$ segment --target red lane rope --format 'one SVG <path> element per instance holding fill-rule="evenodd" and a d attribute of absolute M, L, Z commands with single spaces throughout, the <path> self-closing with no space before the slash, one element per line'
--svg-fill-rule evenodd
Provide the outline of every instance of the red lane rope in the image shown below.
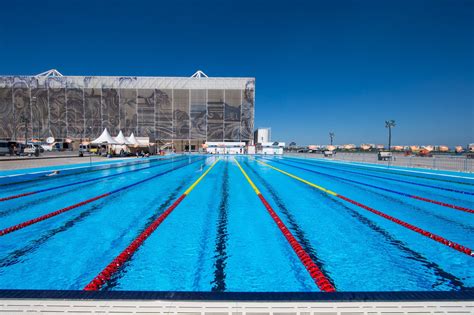
<path fill-rule="evenodd" d="M 14 199 L 30 195 L 38 193 L 35 191 L 32 192 L 29 192 L 21 194 L 9 196 L 8 197 L 0 198 L 0 202 L 1 202 Z"/>
<path fill-rule="evenodd" d="M 0 236 L 2 236 L 23 228 L 44 220 L 76 208 L 105 197 L 110 195 L 110 193 L 106 193 L 84 201 L 58 210 L 36 218 L 24 222 L 7 228 L 2 230 L 0 230 Z"/>
<path fill-rule="evenodd" d="M 109 175 L 98 177 L 76 182 L 70 183 L 65 184 L 44 189 L 24 193 L 0 198 L 0 202 L 2 202 L 27 196 L 45 192 L 76 185 L 107 179 L 129 173 L 138 172 L 140 171 L 158 167 L 172 163 L 178 162 L 186 160 L 186 158 L 180 159 L 169 158 L 167 159 L 163 159 L 151 160 L 150 163 L 171 160 L 170 162 L 159 163 L 158 165 L 153 165 L 142 168 L 130 170 Z M 135 165 L 146 163 L 144 162 L 140 162 Z M 133 165 L 127 165 L 130 166 L 135 166 Z"/>
<path fill-rule="evenodd" d="M 23 228 L 36 223 L 50 218 L 63 213 L 79 207 L 94 201 L 119 192 L 130 188 L 147 181 L 151 180 L 155 178 L 166 174 L 178 169 L 189 165 L 198 162 L 204 159 L 198 159 L 188 164 L 184 164 L 173 168 L 169 170 L 159 173 L 147 178 L 119 188 L 114 190 L 92 198 L 58 210 L 47 214 L 13 226 L 0 230 L 0 237 Z"/>
<path fill-rule="evenodd" d="M 409 196 L 414 199 L 422 200 L 423 201 L 428 202 L 446 207 L 452 208 L 458 210 L 470 213 L 474 213 L 474 210 L 464 207 L 458 206 L 451 204 L 438 201 L 422 197 L 414 195 Z"/>
<path fill-rule="evenodd" d="M 467 255 L 474 257 L 474 251 L 466 246 L 461 245 L 457 243 L 444 238 L 445 237 L 440 236 L 422 229 L 406 222 L 391 216 L 353 200 L 338 194 L 335 196 L 360 207 L 373 213 L 407 228 L 422 235 L 427 237 Z"/>
<path fill-rule="evenodd" d="M 334 292 L 336 291 L 334 287 L 328 279 L 311 258 L 288 229 L 261 193 L 258 193 L 258 196 L 262 202 L 272 218 L 291 246 L 307 270 L 314 281 L 321 290 L 327 292 Z"/>
<path fill-rule="evenodd" d="M 88 284 L 83 289 L 87 291 L 95 291 L 100 289 L 121 267 L 137 250 L 143 243 L 159 226 L 168 216 L 210 171 L 219 160 L 218 158 L 177 200 L 170 206 L 137 237 L 132 242 L 127 248 L 123 251 L 108 265 Z"/>
<path fill-rule="evenodd" d="M 84 290 L 89 291 L 95 291 L 100 289 L 120 268 L 137 250 L 143 243 L 158 227 L 168 216 L 181 202 L 187 195 L 183 194 L 169 207 L 151 224 L 123 251 L 108 265 L 88 284 L 85 286 Z"/>
<path fill-rule="evenodd" d="M 467 247 L 454 242 L 435 234 L 417 227 L 408 223 L 386 214 L 382 212 L 367 206 L 363 204 L 320 186 L 303 179 L 297 176 L 275 167 L 259 160 L 255 160 L 258 162 L 279 172 L 297 180 L 326 193 L 330 195 L 344 200 L 380 216 L 391 221 L 422 235 L 454 249 L 471 257 L 474 257 L 474 251 Z"/>
<path fill-rule="evenodd" d="M 329 280 L 321 270 L 314 262 L 308 254 L 299 243 L 286 226 L 264 197 L 237 160 L 238 159 L 234 158 L 236 164 L 269 213 L 272 218 L 289 243 L 292 248 L 316 284 L 322 291 L 329 292 L 336 292 L 335 288 Z"/>
<path fill-rule="evenodd" d="M 349 182 L 352 182 L 361 185 L 400 195 L 411 198 L 423 201 L 458 210 L 463 211 L 469 213 L 474 213 L 474 210 L 466 207 L 458 206 L 451 204 L 414 195 L 413 195 L 395 190 L 382 187 L 354 180 L 349 179 L 342 177 L 328 174 L 310 169 L 290 164 L 275 160 L 269 159 L 263 159 L 265 160 L 292 167 L 300 169 L 317 174 Z M 295 162 L 293 163 L 308 164 L 301 162 Z"/>

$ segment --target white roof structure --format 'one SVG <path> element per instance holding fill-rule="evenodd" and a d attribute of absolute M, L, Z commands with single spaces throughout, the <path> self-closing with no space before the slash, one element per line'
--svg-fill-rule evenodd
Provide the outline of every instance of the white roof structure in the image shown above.
<path fill-rule="evenodd" d="M 131 133 L 130 137 L 126 138 L 126 139 L 130 144 L 135 145 L 140 145 L 139 141 L 135 138 L 134 133 Z"/>
<path fill-rule="evenodd" d="M 36 77 L 63 77 L 63 76 L 58 70 L 54 69 L 50 69 L 50 70 L 37 74 Z"/>
<path fill-rule="evenodd" d="M 47 87 L 54 88 L 98 88 L 143 89 L 243 89 L 254 90 L 255 86 L 255 78 L 251 77 L 209 77 L 203 72 L 199 70 L 190 77 L 151 77 L 129 76 L 76 76 L 62 75 L 56 68 L 33 76 L 6 76 L 0 75 L 0 87 L 6 87 L 14 84 L 21 84 L 33 88 L 43 88 Z"/>
<path fill-rule="evenodd" d="M 120 144 L 124 144 L 126 145 L 133 144 L 129 142 L 124 136 L 121 130 L 120 130 L 119 135 L 118 133 L 117 137 L 114 137 L 114 140 Z"/>
<path fill-rule="evenodd" d="M 203 77 L 208 78 L 208 77 L 203 71 L 199 70 L 195 72 L 191 77 L 192 78 L 201 78 Z"/>
<path fill-rule="evenodd" d="M 96 139 L 91 142 L 91 143 L 96 144 L 120 144 L 112 138 L 107 130 L 107 128 L 105 128 L 101 135 Z"/>

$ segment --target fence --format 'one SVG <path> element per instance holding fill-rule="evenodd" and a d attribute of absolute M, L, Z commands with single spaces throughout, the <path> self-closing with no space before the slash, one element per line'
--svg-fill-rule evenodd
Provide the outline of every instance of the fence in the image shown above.
<path fill-rule="evenodd" d="M 392 161 L 379 161 L 376 153 L 357 153 L 337 152 L 332 158 L 324 158 L 322 154 L 304 153 L 285 153 L 286 156 L 291 156 L 309 158 L 314 158 L 345 161 L 368 163 L 389 166 L 397 166 L 415 168 L 424 168 L 438 170 L 444 170 L 470 173 L 474 173 L 474 159 L 470 159 L 465 156 L 451 156 L 447 155 L 439 156 L 435 155 L 431 157 L 407 156 L 394 154 Z"/>

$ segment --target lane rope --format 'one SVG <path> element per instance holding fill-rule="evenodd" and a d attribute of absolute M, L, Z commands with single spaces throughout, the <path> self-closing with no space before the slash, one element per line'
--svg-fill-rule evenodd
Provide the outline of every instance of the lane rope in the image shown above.
<path fill-rule="evenodd" d="M 233 158 L 236 164 L 254 191 L 257 195 L 280 230 L 308 272 L 315 283 L 322 291 L 329 292 L 335 292 L 336 290 L 326 276 L 314 262 L 309 255 L 303 248 L 296 239 L 277 214 L 261 193 L 242 167 L 235 157 Z"/>
<path fill-rule="evenodd" d="M 58 169 L 51 169 L 48 171 L 39 171 L 27 173 L 7 175 L 0 176 L 0 178 L 7 178 L 28 175 L 33 175 L 44 174 L 42 176 L 26 179 L 22 181 L 7 183 L 0 183 L 0 186 L 9 186 L 20 185 L 25 183 L 36 182 L 46 180 L 61 179 L 69 176 L 76 175 L 82 170 L 81 174 L 84 173 L 92 173 L 101 171 L 121 168 L 149 163 L 153 163 L 158 161 L 170 159 L 169 158 L 157 157 L 159 158 L 140 159 L 140 161 L 135 160 L 130 162 L 125 160 L 114 162 L 94 162 L 94 167 L 92 170 L 90 165 L 86 166 L 77 166 L 71 165 L 71 167 L 64 168 Z M 73 170 L 76 172 L 55 176 L 43 176 L 57 170 L 58 171 L 69 171 Z M 179 154 L 174 154 L 170 156 L 179 156 Z M 101 164 L 95 165 L 95 163 L 103 163 Z"/>
<path fill-rule="evenodd" d="M 100 199 L 104 198 L 111 195 L 129 188 L 148 181 L 176 170 L 200 161 L 204 160 L 205 158 L 195 160 L 190 163 L 180 165 L 171 169 L 154 175 L 143 180 L 138 181 L 129 185 L 121 187 L 117 189 L 83 201 L 75 204 L 52 212 L 38 217 L 1 230 L 0 231 L 0 237 L 31 225 L 45 220 L 58 215 Z"/>
<path fill-rule="evenodd" d="M 474 183 L 456 181 L 454 180 L 429 177 L 418 175 L 413 174 L 424 174 L 432 176 L 436 176 L 448 178 L 457 178 L 466 179 L 471 181 L 474 180 L 474 177 L 461 176 L 457 175 L 453 175 L 438 173 L 432 173 L 424 171 L 418 171 L 407 169 L 405 169 L 401 166 L 384 167 L 376 166 L 376 164 L 363 164 L 359 162 L 344 162 L 341 160 L 326 160 L 318 159 L 320 163 L 336 164 L 348 166 L 352 168 L 367 170 L 368 169 L 375 172 L 382 173 L 386 173 L 410 177 L 421 178 L 426 180 L 430 180 L 448 182 L 462 185 L 466 185 L 473 186 Z"/>
<path fill-rule="evenodd" d="M 392 178 L 377 175 L 369 174 L 343 169 L 340 169 L 333 167 L 324 166 L 320 165 L 328 162 L 311 161 L 315 163 L 309 163 L 300 161 L 296 158 L 285 157 L 286 160 L 294 161 L 298 161 L 298 163 L 326 169 L 340 171 L 370 177 L 377 178 L 399 182 L 418 186 L 425 187 L 457 193 L 470 195 L 474 195 L 474 192 L 472 192 L 442 187 L 426 184 L 412 182 L 410 181 Z M 346 165 L 347 167 L 351 167 L 350 165 Z"/>
<path fill-rule="evenodd" d="M 0 198 L 0 202 L 2 202 L 27 196 L 41 193 L 58 189 L 72 186 L 86 183 L 110 178 L 128 173 L 140 171 L 157 167 L 175 162 L 179 162 L 188 158 L 176 159 L 172 158 L 170 162 L 160 163 L 157 165 L 150 166 L 138 169 L 126 171 L 118 173 L 90 179 L 72 183 L 56 186 L 35 191 L 28 192 L 20 194 Z M 171 159 L 160 159 L 157 161 L 166 161 Z M 128 166 L 133 166 L 132 164 Z"/>
<path fill-rule="evenodd" d="M 474 214 L 474 209 L 469 208 L 455 205 L 443 202 L 422 197 L 405 193 L 390 189 L 358 181 L 349 179 L 334 175 L 332 175 L 317 171 L 302 167 L 293 165 L 276 160 L 265 159 L 266 161 L 270 161 L 284 165 L 296 168 L 317 174 L 318 174 L 332 178 L 334 178 L 348 182 L 350 182 L 369 187 L 381 190 L 400 195 L 406 197 L 422 201 L 431 203 L 461 211 Z M 297 161 L 293 163 L 298 163 Z"/>
<path fill-rule="evenodd" d="M 182 201 L 212 169 L 220 159 L 218 157 L 203 174 L 168 208 L 154 221 L 136 238 L 132 241 L 130 245 L 117 256 L 113 259 L 111 263 L 104 268 L 94 279 L 85 286 L 83 290 L 90 291 L 98 291 L 105 283 L 109 281 L 114 274 L 127 262 L 144 242 Z"/>
<path fill-rule="evenodd" d="M 474 258 L 474 251 L 468 247 L 464 246 L 433 233 L 415 226 L 396 218 L 386 214 L 378 210 L 374 209 L 356 201 L 334 192 L 312 183 L 297 176 L 289 173 L 266 163 L 256 159 L 257 162 L 290 177 L 331 195 L 351 203 L 382 217 L 400 225 L 408 229 L 420 234 L 433 240 L 456 250 L 462 253 Z"/>

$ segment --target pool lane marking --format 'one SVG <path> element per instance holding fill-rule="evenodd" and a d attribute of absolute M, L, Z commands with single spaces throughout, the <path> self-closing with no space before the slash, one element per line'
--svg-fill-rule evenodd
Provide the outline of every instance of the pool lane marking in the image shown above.
<path fill-rule="evenodd" d="M 459 178 L 463 179 L 474 180 L 474 178 L 465 176 L 445 174 L 439 173 L 432 173 L 428 172 L 411 170 L 407 170 L 395 167 L 389 168 L 391 167 L 384 167 L 353 162 L 333 161 L 321 160 L 318 162 L 326 163 L 341 164 L 351 166 L 357 168 L 363 168 L 365 167 L 370 168 L 374 168 L 380 170 L 382 172 L 395 173 L 395 171 L 424 174 L 429 175 L 442 176 L 446 177 Z M 472 183 L 461 182 L 449 181 L 458 184 L 473 185 Z M 421 177 L 425 179 L 438 180 L 442 179 L 438 179 L 426 177 Z M 413 176 L 415 175 L 399 174 L 403 176 Z"/>
<path fill-rule="evenodd" d="M 259 198 L 280 230 L 283 234 L 290 245 L 320 290 L 327 292 L 335 292 L 336 290 L 326 276 L 314 262 L 308 254 L 299 243 L 274 210 L 264 197 L 237 160 L 234 158 L 237 166 Z"/>
<path fill-rule="evenodd" d="M 224 170 L 222 176 L 222 192 L 218 209 L 219 211 L 217 221 L 216 235 L 215 242 L 214 280 L 211 283 L 212 285 L 211 292 L 224 292 L 226 289 L 226 271 L 225 273 L 226 264 L 228 241 L 228 235 L 227 231 L 228 227 L 228 215 L 229 193 L 229 163 L 225 163 Z"/>
<path fill-rule="evenodd" d="M 177 159 L 171 158 L 173 159 L 159 159 L 159 161 L 163 161 L 172 160 L 164 163 L 159 163 L 158 165 L 148 166 L 143 168 L 132 170 L 122 172 L 114 174 L 104 176 L 90 179 L 72 183 L 65 184 L 44 189 L 24 193 L 0 198 L 0 202 L 2 202 L 27 196 L 45 192 L 62 188 L 91 182 L 109 178 L 132 172 L 136 172 L 148 169 L 157 167 L 168 164 L 185 160 L 187 158 L 181 159 Z"/>
<path fill-rule="evenodd" d="M 185 164 L 175 167 L 171 169 L 154 175 L 143 180 L 138 181 L 129 185 L 121 187 L 112 191 L 100 195 L 69 206 L 35 218 L 1 230 L 0 231 L 0 237 L 31 225 L 45 220 L 71 210 L 82 206 L 111 195 L 129 188 L 148 181 L 157 177 L 164 175 L 173 171 L 200 161 L 204 160 L 204 158 L 198 159 L 190 163 Z"/>
<path fill-rule="evenodd" d="M 249 172 L 253 174 L 253 178 L 258 180 L 266 189 L 269 193 L 271 197 L 281 212 L 286 218 L 291 231 L 292 231 L 305 251 L 306 251 L 323 273 L 327 275 L 328 280 L 334 285 L 334 282 L 326 271 L 325 268 L 324 263 L 318 259 L 317 254 L 315 248 L 311 244 L 311 243 L 303 229 L 300 226 L 294 216 L 280 197 L 270 183 L 266 180 L 253 168 L 248 164 L 248 160 L 242 164 L 244 165 Z M 355 212 L 354 210 L 350 209 L 351 211 Z"/>
<path fill-rule="evenodd" d="M 313 161 L 316 163 L 309 163 L 301 161 L 299 158 L 295 158 L 285 157 L 286 160 L 290 160 L 292 162 L 299 163 L 316 167 L 322 168 L 355 174 L 360 175 L 388 180 L 405 183 L 418 186 L 431 188 L 448 191 L 463 194 L 474 195 L 474 192 L 471 192 L 460 190 L 448 188 L 436 186 L 425 184 L 417 183 L 409 181 L 381 176 L 353 171 L 333 167 L 323 166 L 317 163 L 320 161 Z M 398 175 L 393 172 L 395 175 Z M 446 181 L 449 182 L 451 181 Z"/>
<path fill-rule="evenodd" d="M 386 188 L 349 179 L 334 175 L 332 175 L 302 167 L 286 163 L 276 160 L 264 159 L 266 160 L 296 168 L 317 174 L 318 174 L 332 178 L 334 178 L 348 182 L 350 182 L 369 187 L 385 191 L 418 200 L 431 203 L 461 211 L 474 214 L 474 209 L 472 209 L 451 204 L 414 195 L 409 194 Z M 298 161 L 293 163 L 299 163 Z"/>
<path fill-rule="evenodd" d="M 456 290 L 459 290 L 465 288 L 463 282 L 455 276 L 444 270 L 434 262 L 429 261 L 421 254 L 411 249 L 401 241 L 397 239 L 388 232 L 379 226 L 362 213 L 358 212 L 341 200 L 333 198 L 331 198 L 332 202 L 336 205 L 340 206 L 345 209 L 350 216 L 376 233 L 380 234 L 388 243 L 408 255 L 408 259 L 412 259 L 418 262 L 428 270 L 436 275 L 436 281 L 440 281 Z M 247 163 L 242 164 L 247 167 L 246 169 L 253 173 L 258 180 L 265 186 L 272 196 L 274 200 L 283 213 L 287 216 L 289 224 L 296 235 L 307 252 L 311 254 L 314 250 L 304 234 L 292 217 L 292 215 L 284 205 L 270 185 L 261 175 Z M 322 264 L 317 262 L 317 257 L 312 256 L 324 272 Z"/>
<path fill-rule="evenodd" d="M 151 158 L 144 161 L 133 161 L 134 159 L 129 158 L 118 161 L 112 162 L 92 162 L 101 164 L 93 165 L 94 169 L 90 169 L 91 167 L 89 164 L 85 166 L 80 166 L 64 168 L 56 169 L 52 168 L 48 170 L 37 171 L 33 172 L 7 175 L 0 175 L 0 179 L 18 177 L 18 176 L 33 175 L 42 174 L 47 175 L 54 171 L 62 171 L 79 170 L 83 169 L 87 172 L 93 172 L 112 169 L 125 167 L 130 166 L 143 164 L 156 161 L 165 160 L 165 158 Z M 50 179 L 55 177 L 44 177 L 37 177 L 23 181 L 19 182 L 7 183 L 0 183 L 0 186 L 9 185 L 13 185 L 20 184 L 37 180 Z M 69 173 L 62 176 L 68 176 L 78 174 L 76 173 Z M 108 167 L 100 168 L 104 166 L 110 166 Z M 172 155 L 175 156 L 180 156 L 178 155 Z M 133 162 L 127 162 L 131 161 Z"/>
<path fill-rule="evenodd" d="M 334 192 L 323 188 L 299 177 L 291 174 L 273 166 L 261 161 L 256 159 L 257 162 L 281 173 L 284 174 L 324 192 L 358 206 L 373 213 L 391 221 L 431 239 L 456 250 L 462 253 L 474 258 L 474 251 L 467 247 L 425 230 L 403 221 L 392 216 L 386 214 L 380 211 L 367 206 L 356 201 Z"/>
<path fill-rule="evenodd" d="M 90 291 L 97 291 L 120 269 L 123 264 L 129 260 L 138 249 L 145 241 L 159 226 L 169 215 L 182 201 L 202 180 L 212 169 L 220 159 L 218 157 L 203 174 L 170 206 L 137 237 L 131 242 L 129 246 L 113 259 L 111 263 L 104 268 L 94 279 L 85 286 L 83 290 Z"/>

